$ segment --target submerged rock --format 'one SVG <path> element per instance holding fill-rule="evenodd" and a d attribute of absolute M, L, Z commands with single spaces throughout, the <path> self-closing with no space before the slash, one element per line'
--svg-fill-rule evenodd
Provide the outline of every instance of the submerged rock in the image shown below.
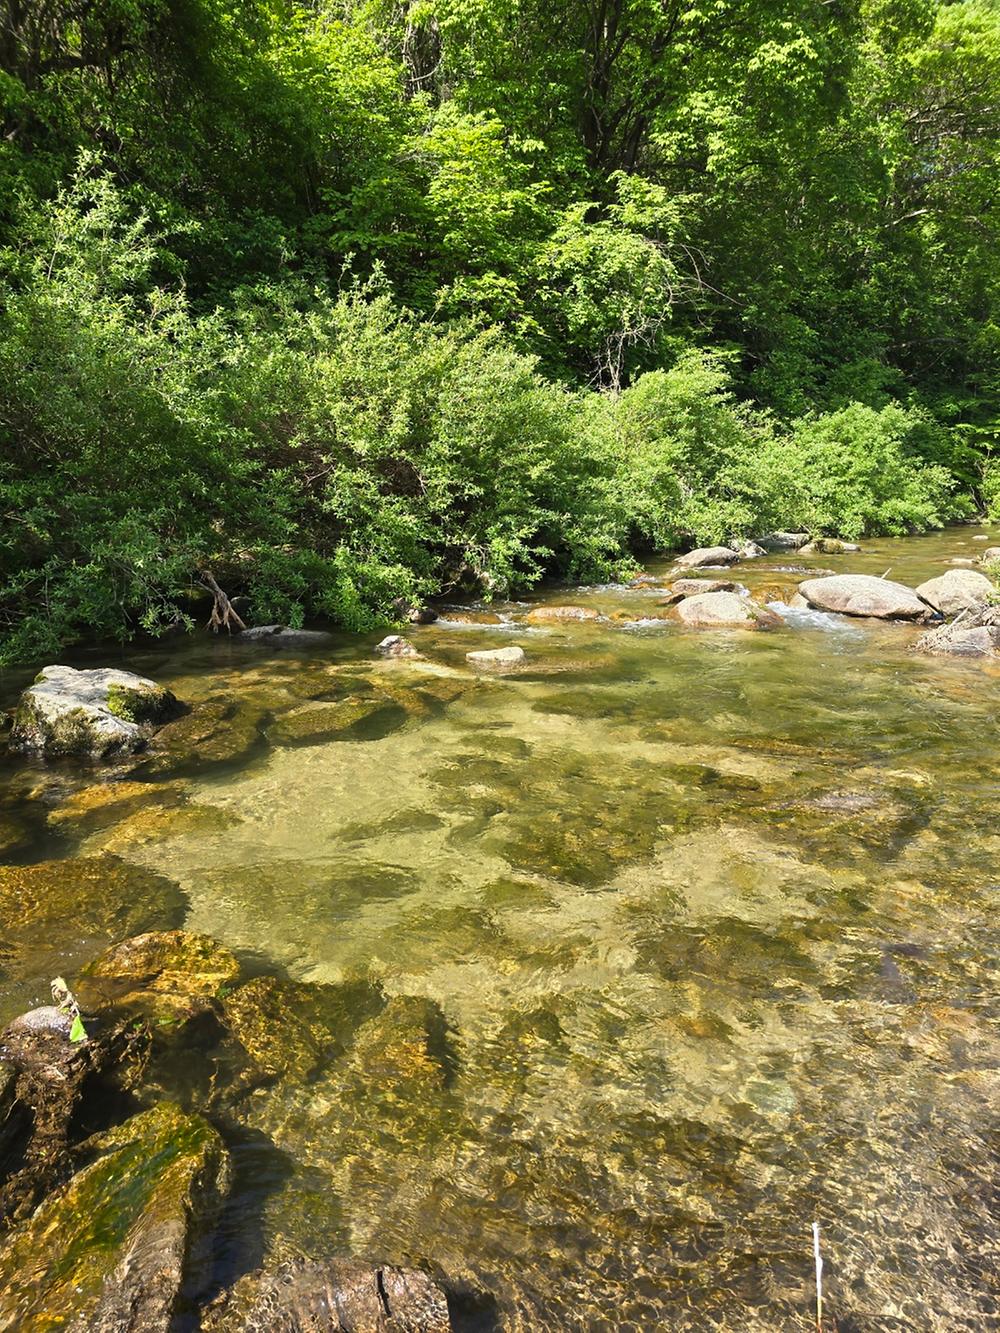
<path fill-rule="evenodd" d="M 732 592 L 714 592 L 687 597 L 679 603 L 673 614 L 686 626 L 698 628 L 727 627 L 743 627 L 753 629 L 770 629 L 780 627 L 783 623 L 776 614 L 760 606 L 748 598 Z"/>
<path fill-rule="evenodd" d="M 242 1086 L 290 1075 L 301 1081 L 315 1074 L 324 1064 L 344 1050 L 347 1038 L 360 1021 L 375 1014 L 385 1001 L 377 988 L 363 983 L 339 986 L 298 983 L 274 977 L 257 977 L 234 990 L 224 998 L 222 1021 L 244 1052 L 246 1063 L 241 1080 Z"/>
<path fill-rule="evenodd" d="M 691 551 L 677 558 L 675 564 L 685 568 L 689 568 L 731 565 L 739 560 L 739 553 L 731 548 L 723 546 L 716 546 L 708 548 L 699 548 Z"/>
<path fill-rule="evenodd" d="M 199 1243 L 214 1220 L 228 1183 L 228 1156 L 217 1132 L 201 1117 L 183 1114 L 179 1108 L 166 1102 L 87 1142 L 89 1161 L 61 1191 L 49 1196 L 30 1220 L 12 1233 L 0 1254 L 0 1328 L 61 1329 L 71 1333 L 167 1333 L 177 1309 L 177 1300 L 192 1263 L 199 1260 Z"/>
<path fill-rule="evenodd" d="M 928 607 L 912 589 L 886 579 L 868 575 L 836 575 L 828 577 L 808 580 L 799 585 L 799 593 L 814 607 L 853 616 L 920 621 L 929 617 Z"/>
<path fill-rule="evenodd" d="M 452 1327 L 445 1293 L 423 1272 L 387 1266 L 372 1266 L 348 1259 L 317 1262 L 297 1258 L 271 1271 L 245 1275 L 208 1315 L 203 1325 L 205 1333 L 447 1333 Z"/>
<path fill-rule="evenodd" d="M 69 973 L 111 942 L 151 929 L 172 928 L 180 924 L 187 907 L 186 897 L 174 882 L 111 855 L 42 862 L 26 866 L 0 866 L 0 921 L 2 925 L 3 970 L 11 979 L 46 987 L 53 976 Z"/>
<path fill-rule="evenodd" d="M 400 635 L 388 635 L 375 646 L 375 653 L 381 657 L 419 659 L 423 655 L 406 639 Z"/>
<path fill-rule="evenodd" d="M 600 619 L 599 613 L 594 609 L 576 605 L 552 605 L 533 608 L 525 617 L 526 622 L 530 624 L 543 624 L 569 622 L 595 621 Z"/>
<path fill-rule="evenodd" d="M 161 774 L 185 773 L 243 763 L 265 744 L 263 730 L 267 715 L 265 708 L 234 698 L 210 700 L 195 706 L 189 714 L 166 725 L 153 739 L 141 766 L 142 773 Z"/>
<path fill-rule="evenodd" d="M 131 938 L 110 948 L 88 965 L 81 977 L 78 995 L 85 1007 L 111 1004 L 137 1010 L 155 1020 L 183 1020 L 205 1010 L 223 988 L 233 983 L 239 975 L 240 965 L 230 950 L 209 937 L 180 930 L 147 933 Z"/>
<path fill-rule="evenodd" d="M 466 658 L 472 665 L 486 669 L 497 669 L 501 670 L 515 667 L 525 662 L 526 655 L 523 649 L 517 646 L 510 646 L 501 649 L 476 651 L 467 653 Z"/>
<path fill-rule="evenodd" d="M 285 714 L 272 725 L 269 735 L 274 744 L 286 746 L 306 745 L 336 741 L 381 739 L 406 723 L 406 712 L 391 698 L 356 696 L 338 702 L 308 705 Z"/>
<path fill-rule="evenodd" d="M 52 757 L 80 757 L 105 760 L 130 754 L 144 747 L 157 728 L 177 713 L 179 706 L 172 693 L 155 682 L 128 672 L 111 669 L 78 670 L 63 666 L 45 667 L 32 686 L 23 693 L 16 711 L 9 744 L 14 750 Z"/>
<path fill-rule="evenodd" d="M 921 636 L 914 646 L 914 651 L 925 655 L 946 655 L 966 657 L 989 657 L 1000 654 L 1000 607 L 981 604 L 960 614 L 952 623 L 938 627 Z"/>
<path fill-rule="evenodd" d="M 239 643 L 253 643 L 269 647 L 290 648 L 310 648 L 323 646 L 331 643 L 333 638 L 332 634 L 322 631 L 312 631 L 276 624 L 255 627 L 241 631 L 235 638 Z"/>
<path fill-rule="evenodd" d="M 978 571 L 969 569 L 950 569 L 940 576 L 923 583 L 916 588 L 917 596 L 935 610 L 946 616 L 951 616 L 970 609 L 985 601 L 997 591 L 992 581 Z"/>

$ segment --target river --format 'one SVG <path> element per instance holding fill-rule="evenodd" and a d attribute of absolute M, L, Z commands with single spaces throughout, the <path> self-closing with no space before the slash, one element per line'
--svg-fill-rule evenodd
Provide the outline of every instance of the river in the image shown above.
<path fill-rule="evenodd" d="M 813 1327 L 812 1222 L 820 1222 L 830 1315 L 839 1330 L 980 1329 L 996 1326 L 996 914 L 1000 877 L 998 665 L 913 656 L 914 627 L 798 612 L 777 632 L 688 631 L 662 620 L 662 585 L 545 589 L 527 603 L 501 606 L 502 624 L 465 624 L 468 607 L 409 633 L 424 661 L 375 661 L 372 637 L 339 636 L 323 651 L 275 653 L 205 636 L 99 658 L 154 677 L 195 708 L 233 701 L 256 717 L 254 743 L 228 764 L 112 775 L 4 760 L 0 814 L 15 829 L 7 859 L 16 863 L 101 857 L 155 872 L 181 890 L 183 925 L 229 944 L 251 970 L 335 986 L 362 1031 L 375 995 L 427 999 L 441 1020 L 428 1047 L 436 1078 L 342 1057 L 306 1080 L 252 1094 L 226 1123 L 239 1170 L 217 1252 L 234 1272 L 268 1248 L 351 1253 L 430 1266 L 469 1292 L 468 1327 L 537 1330 L 781 1330 Z M 868 541 L 861 556 L 774 556 L 740 565 L 733 575 L 768 602 L 784 603 L 806 566 L 882 574 L 912 585 L 979 551 L 990 528 L 966 527 L 921 538 Z M 43 978 L 78 966 L 102 944 L 82 927 L 68 956 L 40 937 L 35 967 L 0 966 L 0 1019 L 44 998 Z M 345 697 L 383 702 L 344 737 L 289 745 L 288 716 Z M 502 677 L 470 671 L 466 651 L 509 644 L 525 648 L 525 668 Z M 598 611 L 600 619 L 529 627 L 529 607 L 558 601 Z M 171 1095 L 196 1098 L 179 1060 Z M 9 705 L 27 677 L 9 672 L 2 686 Z"/>

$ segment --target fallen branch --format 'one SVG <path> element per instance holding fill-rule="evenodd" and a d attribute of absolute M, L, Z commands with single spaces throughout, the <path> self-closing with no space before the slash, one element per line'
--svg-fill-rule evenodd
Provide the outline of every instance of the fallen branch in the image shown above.
<path fill-rule="evenodd" d="M 237 631 L 246 629 L 245 623 L 234 609 L 228 596 L 220 587 L 211 572 L 206 570 L 200 573 L 200 581 L 213 596 L 213 605 L 210 617 L 206 627 L 217 633 L 222 629 L 232 634 L 234 625 Z"/>

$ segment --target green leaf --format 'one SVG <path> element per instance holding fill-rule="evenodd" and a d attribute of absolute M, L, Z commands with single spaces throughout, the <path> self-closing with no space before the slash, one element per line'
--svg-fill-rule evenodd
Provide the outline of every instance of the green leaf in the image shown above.
<path fill-rule="evenodd" d="M 78 1014 L 74 1017 L 70 1032 L 70 1041 L 76 1043 L 87 1041 L 87 1033 L 81 1016 Z"/>

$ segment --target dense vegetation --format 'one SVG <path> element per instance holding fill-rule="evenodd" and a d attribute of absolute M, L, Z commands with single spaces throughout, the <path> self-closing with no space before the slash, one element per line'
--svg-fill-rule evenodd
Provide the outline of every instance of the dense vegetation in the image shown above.
<path fill-rule="evenodd" d="M 223 0 L 0 0 L 0 661 L 29 658 L 85 636 L 155 631 L 185 621 L 198 572 L 209 568 L 251 598 L 254 616 L 292 621 L 318 612 L 359 627 L 391 614 L 393 601 L 466 586 L 491 594 L 556 570 L 584 578 L 625 568 L 630 552 L 786 525 L 846 536 L 921 529 L 1000 501 L 1000 269 L 995 258 L 1000 217 L 1000 5 L 990 0 Z"/>

